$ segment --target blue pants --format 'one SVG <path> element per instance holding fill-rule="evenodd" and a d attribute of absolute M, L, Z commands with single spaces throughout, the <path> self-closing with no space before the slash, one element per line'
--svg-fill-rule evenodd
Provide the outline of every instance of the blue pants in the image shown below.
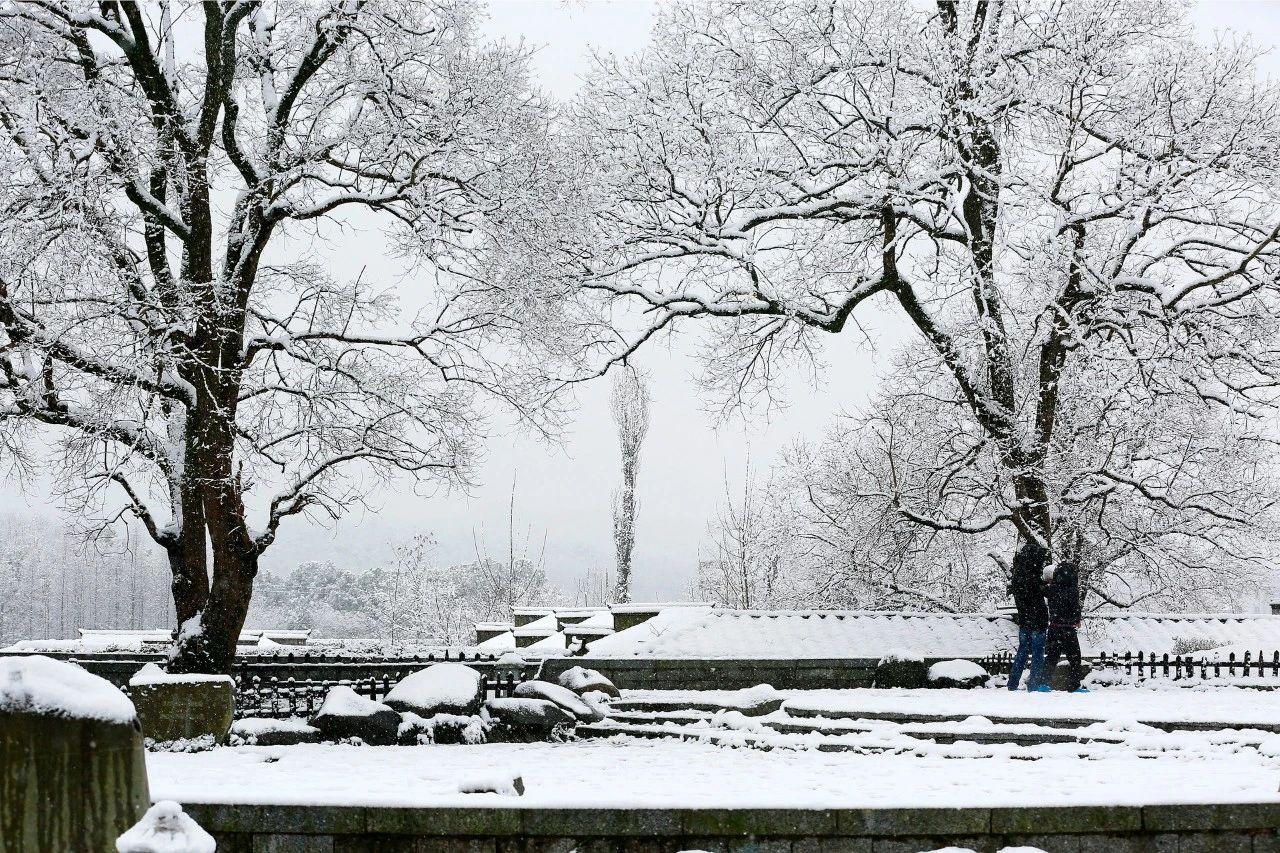
<path fill-rule="evenodd" d="M 1024 670 L 1030 657 L 1030 672 L 1027 689 L 1033 691 L 1044 683 L 1044 673 L 1046 638 L 1046 630 L 1033 631 L 1022 627 L 1019 631 L 1019 643 L 1012 662 L 1008 682 L 1008 690 L 1017 690 Z"/>

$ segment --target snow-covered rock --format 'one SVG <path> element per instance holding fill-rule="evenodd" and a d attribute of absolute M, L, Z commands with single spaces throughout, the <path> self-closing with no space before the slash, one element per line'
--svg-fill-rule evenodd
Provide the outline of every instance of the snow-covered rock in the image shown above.
<path fill-rule="evenodd" d="M 197 824 L 190 816 L 186 815 L 179 804 L 169 799 L 152 805 L 140 821 L 120 836 L 116 842 L 117 853 L 215 853 L 216 843 L 212 836 Z"/>
<path fill-rule="evenodd" d="M 484 699 L 484 682 L 482 674 L 473 668 L 457 663 L 441 663 L 411 674 L 399 682 L 384 698 L 384 703 L 393 710 L 412 712 L 424 717 L 430 717 L 441 712 L 468 716 L 478 711 Z"/>
<path fill-rule="evenodd" d="M 922 656 L 915 652 L 900 648 L 895 648 L 884 655 L 878 663 L 873 676 L 873 686 L 879 688 L 906 688 L 913 689 L 927 686 L 927 670 Z"/>
<path fill-rule="evenodd" d="M 135 717 L 135 707 L 124 693 L 109 682 L 69 662 L 54 660 L 40 654 L 0 658 L 0 712 L 35 713 L 82 719 L 92 719 L 118 723 L 130 723 Z"/>
<path fill-rule="evenodd" d="M 557 680 L 560 686 L 564 687 L 580 695 L 590 691 L 599 691 L 615 698 L 619 697 L 620 693 L 614 684 L 606 677 L 597 671 L 579 666 L 574 666 L 561 673 Z"/>
<path fill-rule="evenodd" d="M 573 724 L 574 718 L 572 714 L 555 703 L 544 699 L 519 697 L 489 699 L 484 703 L 484 710 L 490 717 L 511 723 L 525 725 L 544 725 L 548 727 L 563 724 Z"/>
<path fill-rule="evenodd" d="M 279 719 L 259 718 L 244 718 L 233 723 L 230 731 L 232 736 L 250 745 L 269 746 L 283 746 L 319 742 L 322 738 L 322 732 L 302 718 Z"/>
<path fill-rule="evenodd" d="M 525 787 L 522 777 L 518 775 L 514 776 L 503 774 L 473 778 L 459 783 L 458 789 L 459 793 L 492 793 L 507 796 L 520 796 L 524 795 Z"/>
<path fill-rule="evenodd" d="M 388 745 L 397 743 L 401 717 L 391 707 L 355 693 L 350 687 L 340 685 L 331 689 L 320 709 L 311 721 L 311 725 L 321 732 L 326 739 L 339 740 L 356 736 L 367 743 L 377 745 Z"/>
<path fill-rule="evenodd" d="M 484 713 L 504 726 L 502 733 L 507 739 L 519 741 L 548 740 L 556 726 L 572 725 L 575 721 L 572 714 L 555 703 L 544 699 L 515 697 L 489 699 L 484 704 Z"/>
<path fill-rule="evenodd" d="M 513 650 L 502 654 L 495 662 L 495 667 L 502 671 L 511 671 L 520 672 L 529 663 L 524 656 L 518 652 Z"/>
<path fill-rule="evenodd" d="M 972 689 L 981 686 L 987 682 L 989 675 L 982 666 L 972 661 L 961 659 L 933 663 L 928 670 L 928 682 L 931 687 Z"/>
<path fill-rule="evenodd" d="M 438 714 L 430 720 L 432 741 L 437 744 L 480 744 L 488 741 L 492 721 L 480 716 L 464 716 L 448 714 Z"/>
<path fill-rule="evenodd" d="M 532 680 L 524 682 L 516 686 L 513 692 L 513 697 L 522 698 L 547 700 L 558 706 L 580 721 L 595 722 L 603 719 L 604 715 L 591 705 L 582 700 L 577 693 L 565 687 L 545 681 Z"/>

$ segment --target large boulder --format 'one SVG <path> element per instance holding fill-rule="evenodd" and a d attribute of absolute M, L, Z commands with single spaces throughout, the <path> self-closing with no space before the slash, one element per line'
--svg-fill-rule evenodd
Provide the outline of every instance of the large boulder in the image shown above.
<path fill-rule="evenodd" d="M 50 851 L 105 851 L 113 849 L 116 839 L 141 819 L 150 804 L 142 734 L 131 702 L 117 687 L 71 663 L 34 655 L 0 659 L 0 848 L 7 853 L 46 853 Z"/>
<path fill-rule="evenodd" d="M 937 662 L 930 666 L 927 674 L 928 686 L 936 688 L 948 688 L 971 689 L 983 686 L 989 680 L 989 673 L 980 665 L 970 660 L 957 659 Z"/>
<path fill-rule="evenodd" d="M 153 663 L 143 666 L 130 680 L 128 689 L 145 737 L 157 742 L 167 742 L 211 736 L 218 743 L 226 742 L 234 714 L 234 683 L 228 675 L 184 674 L 169 674 Z"/>
<path fill-rule="evenodd" d="M 597 671 L 579 666 L 574 666 L 562 672 L 557 680 L 559 685 L 570 690 L 579 695 L 589 692 L 601 692 L 615 698 L 620 697 L 620 692 L 609 679 Z"/>
<path fill-rule="evenodd" d="M 497 698 L 488 700 L 484 704 L 484 713 L 500 725 L 503 738 L 507 740 L 528 742 L 551 739 L 556 728 L 573 726 L 575 716 L 550 700 L 531 698 Z"/>
<path fill-rule="evenodd" d="M 472 668 L 459 663 L 443 663 L 433 665 L 404 677 L 384 698 L 384 703 L 392 709 L 403 712 L 411 712 L 423 717 L 429 717 L 443 713 L 465 716 L 476 714 L 483 703 L 485 691 L 483 674 Z"/>
<path fill-rule="evenodd" d="M 899 688 L 916 689 L 925 687 L 927 683 L 927 669 L 922 656 L 904 650 L 894 650 L 882 657 L 874 670 L 873 687 L 880 688 Z"/>
<path fill-rule="evenodd" d="M 521 683 L 514 688 L 513 696 L 517 698 L 538 699 L 549 701 L 560 707 L 578 720 L 586 722 L 596 722 L 604 718 L 604 714 L 581 698 L 578 694 L 567 688 L 550 682 L 534 680 Z"/>
<path fill-rule="evenodd" d="M 341 740 L 354 737 L 372 745 L 389 745 L 397 743 L 401 717 L 391 708 L 384 704 L 357 694 L 349 687 L 340 685 L 331 689 L 319 711 L 311 720 L 311 726 L 319 730 L 326 739 Z"/>

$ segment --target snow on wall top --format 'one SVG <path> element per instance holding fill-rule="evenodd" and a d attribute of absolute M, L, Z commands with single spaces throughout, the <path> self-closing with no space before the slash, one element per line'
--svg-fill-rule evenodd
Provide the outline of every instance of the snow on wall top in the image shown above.
<path fill-rule="evenodd" d="M 675 608 L 662 611 L 649 621 L 590 643 L 587 657 L 737 658 L 754 659 L 829 658 L 877 659 L 894 650 L 905 649 L 926 657 L 976 657 L 1015 650 L 1017 629 L 1009 616 L 1002 614 L 952 614 L 863 611 L 755 611 L 700 608 Z M 1173 652 L 1179 640 L 1222 645 L 1239 644 L 1269 652 L 1280 648 L 1280 617 L 1231 614 L 1223 615 L 1126 614 L 1088 617 L 1080 634 L 1084 653 L 1139 651 L 1158 653 Z"/>
<path fill-rule="evenodd" d="M 135 707 L 125 694 L 109 682 L 88 672 L 75 664 L 37 655 L 25 655 L 20 657 L 0 658 L 0 712 L 34 712 L 80 719 L 93 719 L 127 724 L 135 718 Z"/>

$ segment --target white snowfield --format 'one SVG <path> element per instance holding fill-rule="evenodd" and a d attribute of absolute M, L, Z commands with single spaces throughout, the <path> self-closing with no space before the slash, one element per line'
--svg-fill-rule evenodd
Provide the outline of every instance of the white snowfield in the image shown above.
<path fill-rule="evenodd" d="M 80 719 L 93 719 L 113 722 L 128 723 L 135 718 L 135 707 L 124 693 L 109 682 L 73 664 L 38 655 L 0 658 L 0 711 L 31 711 Z"/>
<path fill-rule="evenodd" d="M 281 747 L 230 747 L 199 753 L 152 753 L 147 756 L 152 796 L 184 802 L 414 806 L 875 808 L 912 806 L 1131 805 L 1212 802 L 1280 802 L 1280 735 L 1250 726 L 1280 723 L 1280 691 L 1114 688 L 1087 694 L 1032 694 L 994 689 L 787 691 L 784 709 L 760 718 L 725 709 L 700 721 L 654 720 L 685 738 L 653 740 L 619 736 L 562 743 L 448 745 L 385 747 L 315 744 Z M 773 692 L 761 687 L 753 691 L 625 691 L 624 700 L 731 705 L 742 693 Z M 523 778 L 525 792 L 521 797 L 459 792 L 473 780 L 503 776 Z M 1032 735 L 1077 732 L 1081 741 L 975 743 L 973 736 L 997 731 Z M 908 723 L 858 718 L 858 714 L 895 713 L 968 717 L 958 722 Z M 1140 722 L 1163 721 L 1203 724 L 1203 730 L 1164 732 Z M 1028 723 L 1000 723 L 983 717 L 1040 720 Z M 775 731 L 769 723 L 816 724 Z"/>
<path fill-rule="evenodd" d="M 1079 805 L 1279 801 L 1280 750 L 1271 756 L 1256 748 L 1226 746 L 1185 734 L 1181 749 L 1142 752 L 1115 745 L 1091 745 L 1083 761 L 1079 745 L 991 746 L 977 751 L 904 741 L 901 754 L 781 749 L 734 749 L 691 741 L 618 739 L 558 743 L 367 747 L 336 745 L 222 748 L 202 753 L 149 753 L 147 759 L 152 796 L 185 802 L 399 806 L 644 807 L 736 807 L 861 808 L 914 806 Z M 504 774 L 521 775 L 526 788 L 523 798 L 458 793 L 460 783 Z"/>

